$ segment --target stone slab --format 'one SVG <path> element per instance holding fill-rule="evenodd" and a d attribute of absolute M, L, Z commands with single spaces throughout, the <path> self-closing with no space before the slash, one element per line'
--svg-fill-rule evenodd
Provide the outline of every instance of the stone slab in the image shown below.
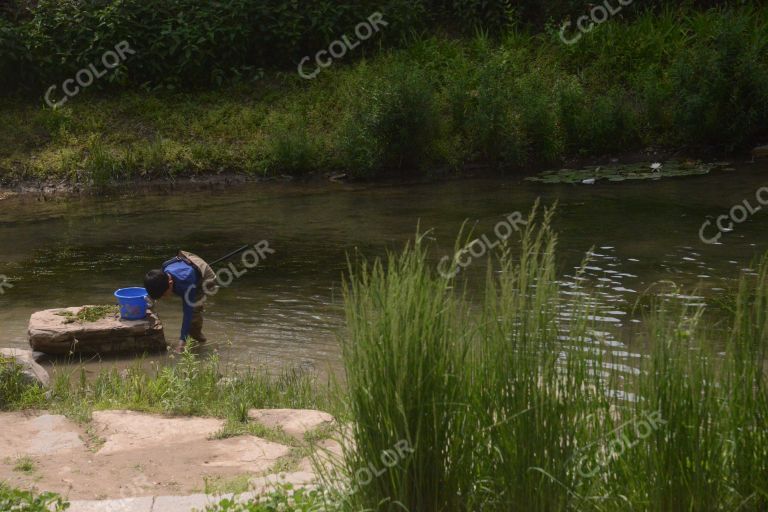
<path fill-rule="evenodd" d="M 287 434 L 299 440 L 303 440 L 306 433 L 327 425 L 331 425 L 334 419 L 331 415 L 325 412 L 315 410 L 299 409 L 253 409 L 248 412 L 249 418 L 269 428 L 280 428 Z"/>
<path fill-rule="evenodd" d="M 195 494 L 186 496 L 162 496 L 156 497 L 152 511 L 155 512 L 189 512 L 193 510 L 204 511 L 207 506 L 215 504 L 226 498 L 231 498 L 233 495 L 211 496 L 204 494 Z"/>
<path fill-rule="evenodd" d="M 117 316 L 104 318 L 93 322 L 82 323 L 70 321 L 60 314 L 66 312 L 76 315 L 80 309 L 86 306 L 51 309 L 32 313 L 28 327 L 28 339 L 33 350 L 48 354 L 63 355 L 74 353 L 99 353 L 133 351 L 158 351 L 167 349 L 162 324 L 154 313 L 150 313 L 145 319 L 133 321 L 122 320 Z"/>
<path fill-rule="evenodd" d="M 259 492 L 249 492 L 236 495 L 231 494 L 215 495 L 197 494 L 181 496 L 164 496 L 101 500 L 81 500 L 71 501 L 68 512 L 190 512 L 194 510 L 203 511 L 207 506 L 216 504 L 225 499 L 229 499 L 239 503 L 244 503 L 252 501 L 262 496 Z"/>
<path fill-rule="evenodd" d="M 92 415 L 92 420 L 97 432 L 105 441 L 98 453 L 104 455 L 130 450 L 151 448 L 156 446 L 163 447 L 173 444 L 183 444 L 191 442 L 204 442 L 224 426 L 225 421 L 217 418 L 181 417 L 167 417 L 130 411 L 118 410 L 110 411 L 95 411 Z"/>
<path fill-rule="evenodd" d="M 76 450 L 84 450 L 85 448 L 76 425 L 65 417 L 61 415 L 44 414 L 39 416 L 31 417 L 21 413 L 5 413 L 0 416 L 0 459 L 7 457 L 16 457 L 20 455 L 43 456 L 66 453 Z"/>
<path fill-rule="evenodd" d="M 70 501 L 70 507 L 66 512 L 153 512 L 153 506 L 154 497 L 138 497 L 136 498 L 129 498 L 109 500 L 90 501 L 82 500 Z M 154 509 L 155 510 L 163 510 L 161 509 Z"/>

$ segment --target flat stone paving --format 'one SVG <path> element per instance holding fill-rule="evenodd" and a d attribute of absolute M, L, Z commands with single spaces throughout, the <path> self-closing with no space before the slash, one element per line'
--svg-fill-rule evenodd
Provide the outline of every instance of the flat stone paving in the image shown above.
<path fill-rule="evenodd" d="M 196 494 L 184 496 L 163 496 L 105 500 L 82 500 L 70 502 L 69 512 L 190 512 L 194 510 L 202 512 L 209 506 L 219 503 L 222 499 L 232 499 L 237 502 L 247 502 L 263 496 L 264 492 L 254 491 L 235 495 L 231 494 L 217 495 Z M 303 486 L 301 484 L 296 484 L 294 488 Z"/>
<path fill-rule="evenodd" d="M 58 493 L 72 503 L 71 511 L 108 511 L 112 512 L 204 510 L 207 505 L 220 501 L 223 497 L 198 494 L 208 478 L 224 481 L 249 477 L 251 491 L 263 494 L 280 482 L 306 487 L 315 485 L 315 476 L 309 459 L 301 460 L 292 474 L 270 474 L 278 461 L 291 453 L 291 447 L 251 435 L 217 439 L 216 434 L 225 423 L 219 418 L 173 417 L 129 411 L 95 411 L 89 425 L 77 424 L 61 415 L 27 411 L 0 413 L 0 480 L 19 488 L 31 488 Z M 329 419 L 316 411 L 280 411 L 280 415 L 290 418 L 287 429 L 300 440 L 304 433 Z M 328 439 L 318 443 L 318 458 L 322 459 L 328 448 L 338 455 L 341 445 Z M 19 461 L 23 461 L 32 469 L 18 470 Z M 254 494 L 243 494 L 242 499 L 252 498 Z"/>

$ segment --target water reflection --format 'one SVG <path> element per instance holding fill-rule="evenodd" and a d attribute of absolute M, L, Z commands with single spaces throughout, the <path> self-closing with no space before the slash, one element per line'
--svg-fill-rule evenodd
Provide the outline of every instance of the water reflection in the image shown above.
<path fill-rule="evenodd" d="M 26 347 L 26 324 L 32 312 L 47 308 L 111 302 L 114 289 L 139 283 L 144 273 L 183 247 L 210 260 L 242 245 L 267 239 L 276 253 L 209 301 L 205 334 L 225 360 L 246 364 L 295 365 L 317 368 L 334 367 L 338 361 L 337 336 L 344 322 L 340 299 L 340 278 L 347 265 L 347 255 L 357 252 L 373 257 L 402 246 L 417 230 L 431 229 L 433 261 L 452 252 L 455 236 L 466 218 L 475 223 L 474 234 L 492 233 L 495 224 L 514 211 L 527 212 L 538 197 L 545 205 L 560 201 L 555 227 L 559 233 L 560 279 L 564 295 L 578 296 L 588 283 L 594 293 L 593 314 L 603 327 L 592 335 L 627 367 L 642 349 L 632 346 L 632 336 L 627 334 L 638 320 L 629 314 L 638 296 L 659 280 L 671 280 L 683 286 L 677 293 L 665 288 L 666 298 L 695 306 L 732 288 L 736 276 L 767 247 L 768 214 L 757 214 L 721 239 L 722 245 L 706 245 L 698 239 L 698 229 L 705 216 L 721 211 L 762 185 L 768 167 L 744 166 L 739 172 L 648 183 L 594 185 L 589 187 L 530 184 L 517 179 L 471 180 L 408 186 L 368 185 L 303 185 L 253 184 L 236 188 L 160 195 L 143 192 L 110 197 L 39 202 L 15 199 L 0 201 L 0 274 L 8 275 L 15 287 L 0 296 L 0 346 Z M 169 339 L 175 338 L 181 322 L 179 301 L 159 306 Z M 484 279 L 484 259 L 475 259 L 462 275 L 477 283 Z M 589 261 L 582 274 L 576 273 L 589 250 Z"/>

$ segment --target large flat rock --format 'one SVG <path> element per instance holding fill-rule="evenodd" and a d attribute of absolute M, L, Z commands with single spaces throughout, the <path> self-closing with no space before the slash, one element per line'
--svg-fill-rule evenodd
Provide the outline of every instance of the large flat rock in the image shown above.
<path fill-rule="evenodd" d="M 105 441 L 98 454 L 107 455 L 119 452 L 195 442 L 204 442 L 224 426 L 224 420 L 213 418 L 185 417 L 165 417 L 131 411 L 95 411 L 92 415 L 92 421 L 96 431 Z"/>
<path fill-rule="evenodd" d="M 72 511 L 120 510 L 126 512 L 145 512 L 155 496 L 153 510 L 173 511 L 190 504 L 202 504 L 203 496 L 199 495 L 206 487 L 207 478 L 224 482 L 253 477 L 254 492 L 260 494 L 278 482 L 292 483 L 298 486 L 311 486 L 315 483 L 310 462 L 306 460 L 299 471 L 282 475 L 257 478 L 269 473 L 281 458 L 292 454 L 291 447 L 250 435 L 219 439 L 214 436 L 226 422 L 218 418 L 176 417 L 128 411 L 94 411 L 91 423 L 79 424 L 58 415 L 34 413 L 0 413 L 0 481 L 19 488 L 35 487 L 59 493 L 73 501 Z M 32 469 L 25 473 L 14 468 L 21 457 L 31 459 Z"/>
<path fill-rule="evenodd" d="M 96 434 L 105 442 L 96 454 L 103 456 L 123 457 L 126 452 L 139 459 L 144 453 L 147 460 L 160 464 L 166 459 L 173 458 L 176 464 L 197 472 L 214 471 L 218 469 L 240 472 L 260 472 L 268 470 L 280 458 L 290 454 L 290 447 L 253 436 L 239 436 L 219 440 L 211 438 L 225 425 L 224 420 L 213 418 L 181 417 L 167 417 L 128 411 L 99 411 L 92 414 Z"/>
<path fill-rule="evenodd" d="M 80 309 L 87 306 L 52 309 L 36 312 L 30 318 L 28 329 L 29 343 L 33 350 L 50 354 L 64 355 L 72 353 L 99 353 L 133 351 L 157 351 L 166 349 L 163 327 L 157 316 L 151 313 L 144 319 L 133 321 L 123 320 L 116 316 L 112 316 L 95 321 L 83 323 L 71 320 L 64 314 L 76 315 Z"/>

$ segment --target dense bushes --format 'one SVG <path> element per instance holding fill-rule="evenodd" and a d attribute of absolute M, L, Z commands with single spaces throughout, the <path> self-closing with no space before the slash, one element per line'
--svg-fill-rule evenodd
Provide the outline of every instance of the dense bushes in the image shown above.
<path fill-rule="evenodd" d="M 34 2 L 18 0 L 3 3 L 0 20 L 0 88 L 13 90 L 28 86 L 39 87 L 61 82 L 82 68 L 99 61 L 103 53 L 125 39 L 137 53 L 130 63 L 108 74 L 94 86 L 101 88 L 116 84 L 186 87 L 252 79 L 259 74 L 259 68 L 292 70 L 303 56 L 311 55 L 345 34 L 352 34 L 355 26 L 376 11 L 384 13 L 388 26 L 371 41 L 354 50 L 358 56 L 375 51 L 380 44 L 395 45 L 410 39 L 413 34 L 428 33 L 472 34 L 477 28 L 498 35 L 514 26 L 526 25 L 538 30 L 547 22 L 558 23 L 565 18 L 580 16 L 591 7 L 578 0 L 521 1 L 503 0 L 400 0 L 340 2 L 328 0 L 277 2 L 262 0 L 41 0 Z M 643 3 L 644 8 L 676 3 L 657 0 Z M 632 5 L 622 10 L 622 17 L 630 17 L 638 6 Z M 691 2 L 686 5 L 698 7 L 724 2 Z"/>
<path fill-rule="evenodd" d="M 88 91 L 55 110 L 8 102 L 0 111 L 0 180 L 57 175 L 76 181 L 108 182 L 112 179 L 230 171 L 271 175 L 342 171 L 362 178 L 398 172 L 418 173 L 435 169 L 460 170 L 471 164 L 483 164 L 502 172 L 537 165 L 558 165 L 567 158 L 605 155 L 654 145 L 712 147 L 723 150 L 742 149 L 768 134 L 768 8 L 743 8 L 691 13 L 644 14 L 631 23 L 608 23 L 583 36 L 576 45 L 562 44 L 557 29 L 536 35 L 511 30 L 501 40 L 482 34 L 469 38 L 426 37 L 413 39 L 406 48 L 389 50 L 351 65 L 338 63 L 308 82 L 294 73 L 266 73 L 256 82 L 203 93 L 134 92 L 98 95 Z"/>

